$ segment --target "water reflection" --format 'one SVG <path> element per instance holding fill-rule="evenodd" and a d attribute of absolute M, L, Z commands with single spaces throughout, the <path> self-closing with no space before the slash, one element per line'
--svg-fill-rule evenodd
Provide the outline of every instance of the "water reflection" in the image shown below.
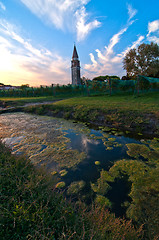
<path fill-rule="evenodd" d="M 57 171 L 59 173 L 58 177 L 65 182 L 67 187 L 73 182 L 81 181 L 85 182 L 84 192 L 83 196 L 90 195 L 84 198 L 89 202 L 92 197 L 92 192 L 90 186 L 90 182 L 95 182 L 100 175 L 102 169 L 107 170 L 112 166 L 115 161 L 125 158 L 131 158 L 126 154 L 127 149 L 126 144 L 131 143 L 141 143 L 134 139 L 122 136 L 117 136 L 97 130 L 90 129 L 83 124 L 79 124 L 68 121 L 65 120 L 22 113 L 16 113 L 12 114 L 4 114 L 0 115 L 0 137 L 5 144 L 9 146 L 14 154 L 23 154 L 27 155 L 33 163 L 38 166 L 45 166 L 50 173 Z M 110 197 L 114 195 L 115 201 L 120 203 L 120 199 L 113 193 Z M 67 174 L 62 176 L 60 174 L 60 170 L 66 170 Z M 98 161 L 99 165 L 94 164 Z"/>
<path fill-rule="evenodd" d="M 4 143 L 10 147 L 14 153 L 19 154 L 24 153 L 31 159 L 34 164 L 44 164 L 48 170 L 48 166 L 58 166 L 56 169 L 76 167 L 80 173 L 75 175 L 76 180 L 78 175 L 83 177 L 78 177 L 78 179 L 87 178 L 88 181 L 96 179 L 98 170 L 99 167 L 95 166 L 95 161 L 100 161 L 100 168 L 107 169 L 115 161 L 127 157 L 125 144 L 130 143 L 138 143 L 136 140 L 122 136 L 114 136 L 110 134 L 88 128 L 83 124 L 79 124 L 64 120 L 48 117 L 33 115 L 22 113 L 16 113 L 12 114 L 1 114 L 0 119 L 1 124 L 0 131 L 0 137 Z M 71 179 L 75 179 L 74 178 L 71 173 Z M 51 167 L 50 171 L 55 170 Z M 87 168 L 86 172 L 84 168 Z M 69 171 L 75 171 L 73 169 Z"/>

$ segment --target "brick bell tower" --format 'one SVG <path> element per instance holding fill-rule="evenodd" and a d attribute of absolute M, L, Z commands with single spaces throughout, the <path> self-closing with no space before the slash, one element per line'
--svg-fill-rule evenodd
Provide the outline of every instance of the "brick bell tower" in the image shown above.
<path fill-rule="evenodd" d="M 81 85 L 80 70 L 80 63 L 76 48 L 75 44 L 74 47 L 72 58 L 71 63 L 72 81 L 72 85 Z"/>

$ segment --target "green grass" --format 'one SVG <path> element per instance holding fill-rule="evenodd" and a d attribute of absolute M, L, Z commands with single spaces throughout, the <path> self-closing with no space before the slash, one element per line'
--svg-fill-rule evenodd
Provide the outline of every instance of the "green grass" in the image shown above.
<path fill-rule="evenodd" d="M 6 104 L 6 105 L 13 106 L 18 106 L 23 105 L 27 103 L 45 102 L 50 101 L 58 100 L 59 99 L 52 96 L 48 96 L 46 97 L 25 97 L 21 98 L 17 97 L 4 97 L 2 98 L 1 96 L 0 101 L 7 103 Z"/>
<path fill-rule="evenodd" d="M 136 97 L 132 95 L 123 95 L 125 96 L 120 95 L 116 96 L 105 96 L 85 97 L 81 97 L 66 99 L 53 104 L 56 106 L 71 107 L 82 106 L 88 109 L 92 109 L 111 110 L 116 109 L 124 111 L 130 110 L 145 111 L 159 111 L 159 92 L 155 92 L 157 93 L 151 93 L 143 94 L 138 97 Z"/>
<path fill-rule="evenodd" d="M 113 109 L 125 110 L 152 111 L 159 111 L 159 92 L 153 92 L 155 93 L 150 93 L 140 94 L 140 96 L 128 95 L 128 94 L 109 96 L 110 95 L 103 96 L 81 97 L 73 97 L 69 98 L 69 96 L 64 100 L 54 103 L 54 105 L 59 106 L 74 107 L 78 105 L 90 109 L 112 110 Z M 11 98 L 6 97 L 0 98 L 0 101 L 4 101 L 5 102 L 9 105 L 18 105 L 18 106 L 26 103 L 30 103 L 43 102 L 58 100 L 61 98 L 59 97 L 47 96 L 45 97 L 25 97 L 21 98 L 9 97 Z"/>

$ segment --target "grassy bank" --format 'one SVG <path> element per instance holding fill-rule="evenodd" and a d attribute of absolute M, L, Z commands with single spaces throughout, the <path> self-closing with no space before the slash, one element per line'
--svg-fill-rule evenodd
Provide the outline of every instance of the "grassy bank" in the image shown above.
<path fill-rule="evenodd" d="M 38 114 L 48 114 L 53 116 L 62 117 L 69 119 L 73 119 L 97 125 L 113 127 L 118 129 L 127 130 L 141 134 L 159 135 L 159 93 L 155 92 L 157 93 L 145 94 L 137 97 L 125 95 L 123 96 L 107 96 L 85 97 L 80 97 L 67 99 L 60 101 L 54 103 L 48 106 L 34 107 L 27 108 L 26 111 L 30 112 L 34 112 Z"/>
<path fill-rule="evenodd" d="M 30 103 L 39 103 L 53 101 L 57 100 L 60 98 L 56 98 L 52 96 L 48 96 L 44 97 L 22 97 L 24 98 L 16 97 L 9 97 L 11 98 L 6 97 L 0 98 L 0 107 L 15 107 L 24 105 Z"/>
<path fill-rule="evenodd" d="M 12 155 L 9 150 L 0 143 L 0 165 L 1 169 L 0 186 L 1 195 L 0 208 L 1 213 L 0 216 L 0 239 L 35 239 L 60 239 L 71 239 L 82 240 L 98 239 L 105 240 L 120 239 L 131 240 L 142 239 L 142 231 L 140 227 L 137 231 L 133 226 L 131 222 L 121 219 L 117 218 L 112 214 L 110 214 L 106 208 L 99 208 L 98 206 L 88 209 L 81 204 L 74 206 L 66 201 L 61 193 L 58 193 L 54 188 L 55 180 L 45 175 L 45 172 L 39 169 L 35 169 L 32 164 L 23 158 Z"/>
<path fill-rule="evenodd" d="M 143 94 L 137 97 L 133 95 L 122 95 L 110 96 L 106 95 L 106 96 L 85 97 L 73 98 L 64 100 L 53 105 L 58 106 L 71 107 L 75 107 L 78 105 L 82 106 L 88 109 L 99 109 L 105 111 L 109 110 L 118 109 L 122 111 L 135 111 L 133 110 L 142 111 L 149 111 L 154 112 L 159 111 L 159 92 L 155 92 L 157 93 L 151 93 Z"/>

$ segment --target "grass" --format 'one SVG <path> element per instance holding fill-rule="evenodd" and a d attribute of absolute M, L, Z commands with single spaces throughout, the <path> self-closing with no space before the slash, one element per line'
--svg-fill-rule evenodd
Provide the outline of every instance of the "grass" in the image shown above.
<path fill-rule="evenodd" d="M 86 107 L 89 109 L 99 109 L 104 110 L 115 109 L 122 110 L 127 111 L 125 110 L 152 111 L 159 111 L 159 92 L 155 92 L 153 93 L 148 93 L 140 94 L 140 96 L 129 95 L 127 94 L 117 95 L 111 96 L 107 95 L 103 96 L 81 97 L 73 97 L 67 96 L 67 99 L 54 103 L 55 106 L 71 107 L 82 106 Z M 18 106 L 26 103 L 30 103 L 43 102 L 58 100 L 61 98 L 59 97 L 49 96 L 46 96 L 42 97 L 25 97 L 21 98 L 9 97 L 11 98 L 6 97 L 0 98 L 0 101 L 4 101 L 7 104 L 14 105 L 18 105 Z"/>
<path fill-rule="evenodd" d="M 130 110 L 145 111 L 159 111 L 159 92 L 155 92 L 157 93 L 151 93 L 143 94 L 138 97 L 136 97 L 132 95 L 127 95 L 105 96 L 85 97 L 80 97 L 67 99 L 54 103 L 55 106 L 71 107 L 82 106 L 86 108 L 91 109 L 109 110 L 116 109 L 124 111 Z"/>
<path fill-rule="evenodd" d="M 52 96 L 47 96 L 45 97 L 22 97 L 24 98 L 16 97 L 9 97 L 11 98 L 6 97 L 0 98 L 0 101 L 5 102 L 6 105 L 9 106 L 18 106 L 23 105 L 29 103 L 45 102 L 50 101 L 58 100 L 59 99 Z"/>

